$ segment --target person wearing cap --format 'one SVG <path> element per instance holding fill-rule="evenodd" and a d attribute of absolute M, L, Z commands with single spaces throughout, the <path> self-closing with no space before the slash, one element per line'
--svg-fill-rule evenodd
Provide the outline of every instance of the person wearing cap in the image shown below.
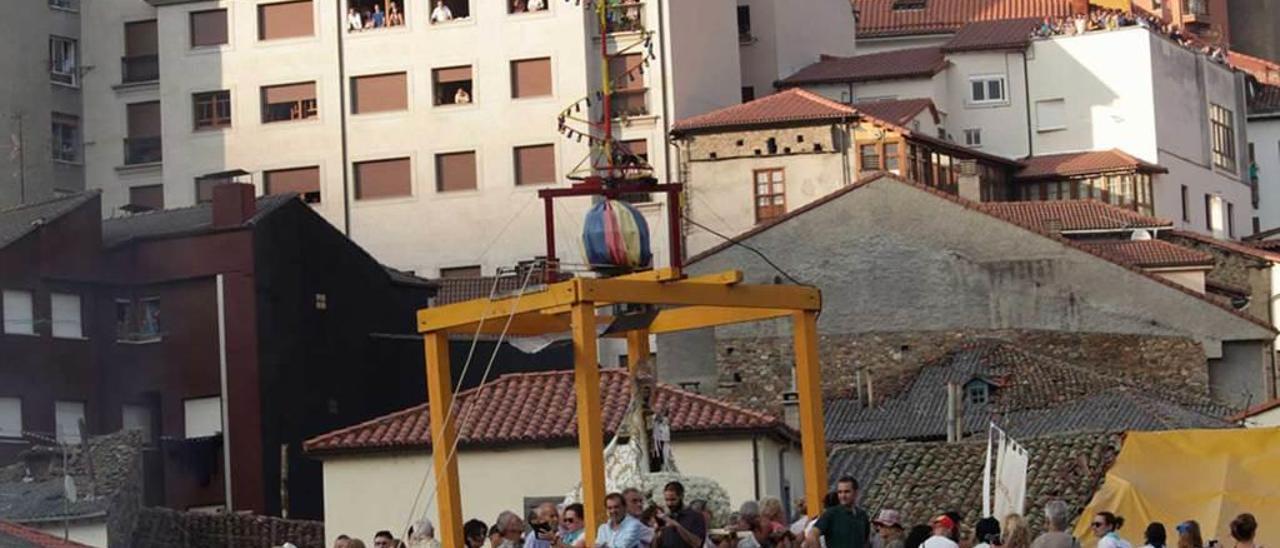
<path fill-rule="evenodd" d="M 933 535 L 922 544 L 922 548 L 959 548 L 959 545 L 951 538 L 955 535 L 957 527 L 956 522 L 950 517 L 946 515 L 939 515 L 929 522 L 932 527 Z"/>
<path fill-rule="evenodd" d="M 871 528 L 870 519 L 866 511 L 856 505 L 858 490 L 858 481 L 850 476 L 843 476 L 837 482 L 836 494 L 839 504 L 825 510 L 806 535 L 805 546 L 809 548 L 815 548 L 824 544 L 830 548 L 869 548 L 871 541 Z"/>
<path fill-rule="evenodd" d="M 877 518 L 872 522 L 881 540 L 882 548 L 903 548 L 904 536 L 904 529 L 901 523 L 900 513 L 896 510 L 890 509 L 882 509 L 877 516 Z"/>

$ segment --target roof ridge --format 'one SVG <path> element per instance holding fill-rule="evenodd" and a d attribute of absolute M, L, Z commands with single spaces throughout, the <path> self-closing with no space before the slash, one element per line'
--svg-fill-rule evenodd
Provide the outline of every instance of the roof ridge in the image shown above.
<path fill-rule="evenodd" d="M 0 208 L 0 215 L 32 208 L 50 205 L 59 202 L 83 198 L 87 199 L 102 194 L 99 188 L 76 193 L 58 196 L 54 196 L 37 202 L 23 203 L 5 208 Z"/>
<path fill-rule="evenodd" d="M 303 442 L 304 450 L 313 449 L 315 445 L 320 445 L 328 442 L 332 439 L 369 427 L 378 426 L 385 422 L 396 418 L 413 416 L 422 412 L 429 406 L 429 401 L 370 419 L 315 436 Z"/>

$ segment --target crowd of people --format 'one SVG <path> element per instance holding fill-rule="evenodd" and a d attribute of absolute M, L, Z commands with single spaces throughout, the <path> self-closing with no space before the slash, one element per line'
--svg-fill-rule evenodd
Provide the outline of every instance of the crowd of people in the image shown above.
<path fill-rule="evenodd" d="M 380 3 L 374 3 L 371 8 L 363 8 L 349 7 L 347 14 L 347 25 L 349 31 L 358 31 L 405 25 L 402 11 L 397 2 L 388 2 L 385 13 Z"/>
<path fill-rule="evenodd" d="M 897 509 L 881 508 L 874 518 L 858 504 L 858 481 L 848 476 L 838 479 L 836 490 L 827 494 L 822 512 L 814 520 L 807 517 L 803 501 L 796 501 L 796 520 L 788 524 L 782 502 L 774 497 L 745 503 L 726 519 L 726 527 L 712 529 L 713 517 L 705 500 L 684 501 L 685 487 L 677 480 L 666 484 L 662 492 L 664 505 L 650 504 L 642 491 L 632 488 L 605 496 L 607 520 L 596 530 L 594 548 L 1081 548 L 1082 542 L 1070 533 L 1069 505 L 1058 499 L 1044 506 L 1044 532 L 1034 537 L 1025 517 L 1012 513 L 1001 520 L 988 516 L 967 528 L 959 511 L 940 512 L 927 523 L 907 527 Z M 474 519 L 464 524 L 465 548 L 586 548 L 584 511 L 582 504 L 559 505 L 544 502 L 523 518 L 510 511 L 502 512 L 491 526 Z M 1151 522 L 1145 530 L 1143 548 L 1215 548 L 1221 544 L 1216 540 L 1205 541 L 1197 521 L 1186 521 L 1176 525 L 1177 542 L 1170 547 L 1165 525 Z M 1098 548 L 1133 548 L 1119 533 L 1125 519 L 1108 511 L 1087 517 Z M 429 521 L 423 520 L 410 529 L 406 543 L 395 539 L 388 530 L 376 533 L 373 548 L 439 548 Z M 1260 548 L 1253 543 L 1259 525 L 1252 514 L 1242 513 L 1229 524 L 1234 548 Z M 362 540 L 340 536 L 334 548 L 367 548 Z"/>
<path fill-rule="evenodd" d="M 1079 14 L 1057 18 L 1046 17 L 1032 32 L 1032 36 L 1041 38 L 1080 35 L 1089 32 L 1114 30 L 1125 27 L 1140 26 L 1151 30 L 1187 48 L 1201 52 L 1214 61 L 1225 64 L 1227 59 L 1225 50 L 1221 47 L 1201 43 L 1198 39 L 1182 30 L 1181 26 L 1165 22 L 1156 16 L 1145 12 L 1104 8 L 1093 6 L 1087 14 Z"/>

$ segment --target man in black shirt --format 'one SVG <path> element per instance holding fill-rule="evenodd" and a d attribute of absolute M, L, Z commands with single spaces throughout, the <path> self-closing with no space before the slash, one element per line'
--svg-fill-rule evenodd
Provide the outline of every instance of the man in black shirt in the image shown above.
<path fill-rule="evenodd" d="M 672 481 L 664 486 L 664 495 L 668 510 L 666 514 L 660 514 L 658 518 L 660 527 L 659 534 L 655 536 L 653 546 L 657 548 L 702 548 L 708 527 L 701 513 L 685 508 L 683 500 L 685 488 L 679 481 Z"/>

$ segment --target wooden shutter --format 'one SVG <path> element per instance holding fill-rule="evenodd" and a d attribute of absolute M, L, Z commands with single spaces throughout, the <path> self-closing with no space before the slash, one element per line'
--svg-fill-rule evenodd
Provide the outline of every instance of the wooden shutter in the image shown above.
<path fill-rule="evenodd" d="M 163 185 L 149 185 L 145 186 L 132 187 L 129 189 L 130 197 L 129 204 L 155 209 L 164 209 L 164 192 Z"/>
<path fill-rule="evenodd" d="M 451 191 L 477 189 L 477 174 L 475 152 L 462 152 L 460 153 L 441 154 L 436 156 L 437 184 L 437 189 L 444 192 Z"/>
<path fill-rule="evenodd" d="M 435 69 L 434 73 L 435 83 L 440 84 L 472 81 L 472 69 L 469 65 L 468 66 L 454 67 Z"/>
<path fill-rule="evenodd" d="M 356 163 L 355 167 L 356 185 L 356 199 L 361 200 L 405 196 L 412 195 L 411 164 L 409 157 Z"/>
<path fill-rule="evenodd" d="M 319 166 L 305 167 L 268 171 L 264 173 L 266 193 L 270 195 L 281 194 L 293 192 L 302 195 L 320 191 Z"/>
<path fill-rule="evenodd" d="M 267 40 L 311 36 L 314 34 L 314 12 L 311 0 L 277 3 L 260 5 L 258 9 L 259 23 L 259 40 Z"/>
<path fill-rule="evenodd" d="M 227 44 L 228 38 L 227 9 L 222 9 L 193 12 L 190 15 L 191 47 L 213 46 Z"/>
<path fill-rule="evenodd" d="M 131 57 L 145 55 L 154 55 L 158 53 L 158 43 L 157 24 L 156 20 L 125 23 L 125 57 Z"/>
<path fill-rule="evenodd" d="M 645 76 L 637 68 L 643 63 L 644 55 L 639 53 L 633 53 L 610 59 L 610 77 L 614 85 L 614 90 L 629 90 L 642 89 L 646 87 L 644 81 Z M 630 77 L 627 76 L 630 70 Z"/>
<path fill-rule="evenodd" d="M 514 153 L 516 177 L 516 185 L 548 184 L 556 182 L 555 155 L 553 144 L 517 147 Z"/>
<path fill-rule="evenodd" d="M 395 73 L 364 76 L 353 78 L 352 89 L 352 97 L 353 113 L 359 114 L 372 112 L 404 110 L 408 108 L 407 87 L 407 73 Z"/>
<path fill-rule="evenodd" d="M 161 135 L 161 121 L 160 102 L 155 101 L 151 102 L 127 104 L 127 136 L 133 138 L 150 137 L 157 137 Z"/>
<path fill-rule="evenodd" d="M 289 103 L 300 102 L 306 100 L 314 100 L 316 97 L 316 84 L 313 82 L 281 85 L 265 87 L 263 89 L 264 102 L 268 104 Z"/>
<path fill-rule="evenodd" d="M 547 96 L 552 94 L 552 85 L 551 81 L 552 75 L 550 58 L 542 58 L 515 61 L 511 62 L 512 96 L 516 98 Z"/>

